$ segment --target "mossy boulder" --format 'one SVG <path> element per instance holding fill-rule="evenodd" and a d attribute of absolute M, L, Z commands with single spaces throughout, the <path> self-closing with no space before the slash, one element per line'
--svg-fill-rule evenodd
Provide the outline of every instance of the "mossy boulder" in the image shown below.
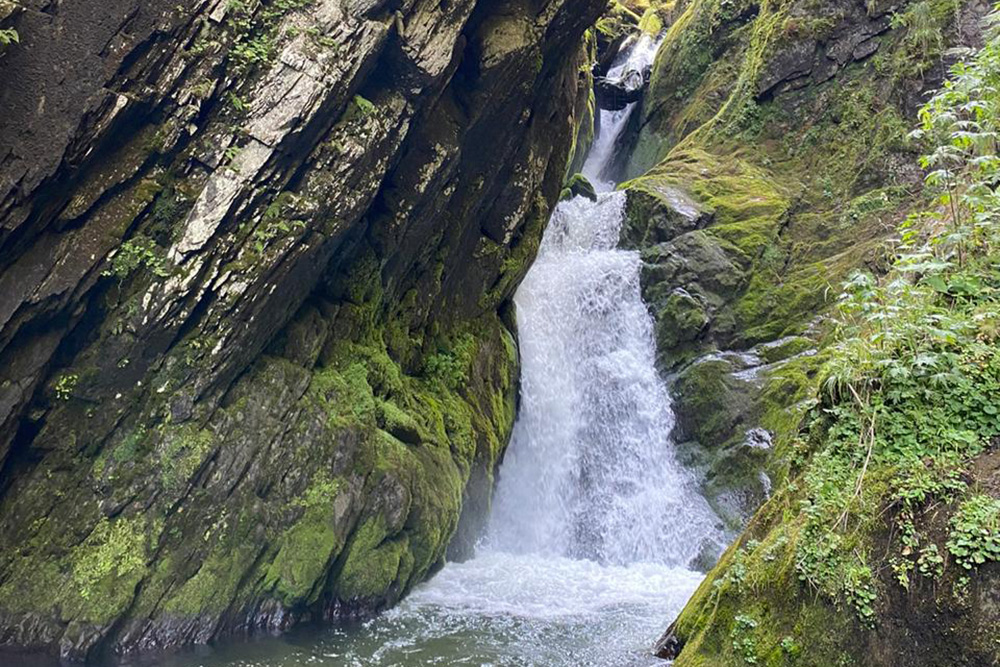
<path fill-rule="evenodd" d="M 683 289 L 677 288 L 666 298 L 663 309 L 656 316 L 656 333 L 657 343 L 660 348 L 672 349 L 683 343 L 695 341 L 709 321 L 708 315 L 700 302 Z"/>
<path fill-rule="evenodd" d="M 597 194 L 592 183 L 582 174 L 578 173 L 573 175 L 565 185 L 561 198 L 563 200 L 578 196 L 584 197 L 592 201 L 597 201 Z"/>
<path fill-rule="evenodd" d="M 811 398 L 822 359 L 813 348 L 800 349 L 802 345 L 814 344 L 807 339 L 791 339 L 775 346 L 760 345 L 747 352 L 710 353 L 694 360 L 678 372 L 671 385 L 676 424 L 673 434 L 682 461 L 700 474 L 703 492 L 731 530 L 738 530 L 783 480 L 788 462 L 788 445 L 807 409 L 813 405 Z M 784 354 L 776 352 L 774 348 L 784 348 Z"/>

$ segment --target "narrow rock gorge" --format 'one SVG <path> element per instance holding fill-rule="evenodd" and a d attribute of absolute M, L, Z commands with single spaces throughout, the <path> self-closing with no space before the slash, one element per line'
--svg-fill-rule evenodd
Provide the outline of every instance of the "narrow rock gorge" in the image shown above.
<path fill-rule="evenodd" d="M 0 0 L 0 663 L 234 665 L 481 665 L 676 667 L 933 667 L 1000 664 L 997 578 L 1000 574 L 1000 353 L 1000 153 L 1000 10 L 981 0 Z"/>

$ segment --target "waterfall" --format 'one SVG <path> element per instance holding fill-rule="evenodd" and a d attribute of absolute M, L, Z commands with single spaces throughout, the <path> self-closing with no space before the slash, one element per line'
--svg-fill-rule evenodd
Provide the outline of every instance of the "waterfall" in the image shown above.
<path fill-rule="evenodd" d="M 600 190 L 612 190 L 615 185 L 608 176 L 609 167 L 615 156 L 615 149 L 619 139 L 636 105 L 631 104 L 620 110 L 600 110 L 597 123 L 598 133 L 590 149 L 587 161 L 583 168 L 584 175 Z M 624 46 L 615 59 L 605 78 L 623 82 L 627 88 L 633 89 L 641 86 L 652 64 L 661 41 L 643 33 L 631 43 Z"/>
<path fill-rule="evenodd" d="M 489 544 L 491 548 L 533 553 L 549 553 L 622 565 L 637 562 L 658 562 L 683 565 L 695 557 L 704 540 L 712 538 L 716 521 L 703 498 L 693 488 L 692 481 L 676 461 L 669 437 L 673 424 L 669 396 L 654 366 L 655 352 L 652 320 L 641 298 L 639 253 L 616 249 L 623 213 L 624 193 L 603 193 L 596 204 L 580 197 L 560 205 L 547 231 L 538 258 L 516 296 L 522 363 L 521 406 L 511 445 L 500 474 Z"/>
<path fill-rule="evenodd" d="M 618 565 L 646 562 L 686 565 L 719 537 L 713 512 L 695 489 L 691 478 L 676 460 L 670 438 L 673 422 L 669 395 L 654 366 L 655 350 L 652 320 L 641 297 L 639 253 L 617 249 L 624 212 L 625 194 L 602 191 L 596 203 L 581 197 L 559 204 L 545 233 L 539 255 L 515 297 L 522 362 L 521 405 L 512 440 L 501 471 L 487 545 L 491 549 L 513 552 L 550 554 Z M 610 150 L 633 110 L 631 106 L 616 112 L 603 111 L 601 133 L 584 169 L 587 174 L 599 175 L 612 154 Z M 610 73 L 619 76 L 642 70 L 656 52 L 653 42 L 645 35 Z"/>

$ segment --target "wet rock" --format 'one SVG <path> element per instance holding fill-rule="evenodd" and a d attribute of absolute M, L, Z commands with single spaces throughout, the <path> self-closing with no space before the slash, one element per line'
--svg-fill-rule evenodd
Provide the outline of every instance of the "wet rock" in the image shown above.
<path fill-rule="evenodd" d="M 7 152 L 0 155 L 0 635 L 0 646 L 56 651 L 70 659 L 164 648 L 318 620 L 361 616 L 389 606 L 440 565 L 459 526 L 467 537 L 482 527 L 496 466 L 513 425 L 517 352 L 501 317 L 530 263 L 557 197 L 590 95 L 583 35 L 604 3 L 554 0 L 529 9 L 517 2 L 387 3 L 378 1 L 286 3 L 277 11 L 222 1 L 79 2 L 50 13 L 29 8 L 13 19 L 23 43 L 0 57 L 0 136 Z"/>
<path fill-rule="evenodd" d="M 713 211 L 699 202 L 683 189 L 675 185 L 643 180 L 631 184 L 627 191 L 627 219 L 622 231 L 622 242 L 626 247 L 641 248 L 670 241 L 683 233 L 702 228 L 710 224 L 713 218 Z"/>
<path fill-rule="evenodd" d="M 674 632 L 674 625 L 672 624 L 656 642 L 653 647 L 653 654 L 657 657 L 667 660 L 673 660 L 678 657 L 683 646 L 677 637 Z"/>
<path fill-rule="evenodd" d="M 683 288 L 676 288 L 667 298 L 663 308 L 656 314 L 656 333 L 658 346 L 664 349 L 672 349 L 683 343 L 691 342 L 697 339 L 710 321 L 703 305 Z"/>
<path fill-rule="evenodd" d="M 563 199 L 569 198 L 577 196 L 582 196 L 592 201 L 597 201 L 597 194 L 593 186 L 587 178 L 582 174 L 577 173 L 572 176 L 564 189 Z"/>
<path fill-rule="evenodd" d="M 881 267 L 872 251 L 919 200 L 920 178 L 902 165 L 912 160 L 902 142 L 871 141 L 893 124 L 891 135 L 901 140 L 911 125 L 919 102 L 914 92 L 936 87 L 950 57 L 944 44 L 975 44 L 982 38 L 973 17 L 981 17 L 985 4 L 967 1 L 929 19 L 943 49 L 912 49 L 905 22 L 888 17 L 929 10 L 927 3 L 791 2 L 777 10 L 766 3 L 725 3 L 696 0 L 685 5 L 684 23 L 668 31 L 643 100 L 637 147 L 627 167 L 630 217 L 621 242 L 643 252 L 643 295 L 658 323 L 658 366 L 671 380 L 678 456 L 700 474 L 703 491 L 737 538 L 655 650 L 678 665 L 742 663 L 739 633 L 754 641 L 753 659 L 831 664 L 851 659 L 860 664 L 896 664 L 903 652 L 910 661 L 933 666 L 961 654 L 969 665 L 984 661 L 983 644 L 952 644 L 958 624 L 909 622 L 912 599 L 924 596 L 917 616 L 950 607 L 938 594 L 940 581 L 918 593 L 890 581 L 899 571 L 877 559 L 879 599 L 886 585 L 899 593 L 878 615 L 877 630 L 870 632 L 799 583 L 796 522 L 798 461 L 811 455 L 817 433 L 799 433 L 803 417 L 817 406 L 825 316 L 834 303 L 823 290 L 842 281 L 855 266 Z M 662 193 L 680 189 L 710 217 L 680 216 Z M 707 317 L 697 334 L 679 334 L 676 310 L 682 305 Z M 889 202 L 884 193 L 906 182 L 914 189 Z M 843 215 L 843 209 L 882 201 L 886 206 Z M 866 553 L 885 553 L 884 543 L 859 547 Z M 887 536 L 896 520 L 885 514 Z M 948 644 L 940 653 L 925 648 Z"/>
<path fill-rule="evenodd" d="M 808 76 L 812 71 L 817 44 L 813 39 L 790 44 L 776 53 L 767 63 L 757 83 L 757 96 L 765 96 L 781 83 Z"/>
<path fill-rule="evenodd" d="M 595 79 L 595 97 L 598 108 L 613 111 L 622 109 L 642 99 L 645 86 L 648 82 L 648 73 L 630 72 L 627 76 L 621 79 L 611 79 L 603 77 Z"/>

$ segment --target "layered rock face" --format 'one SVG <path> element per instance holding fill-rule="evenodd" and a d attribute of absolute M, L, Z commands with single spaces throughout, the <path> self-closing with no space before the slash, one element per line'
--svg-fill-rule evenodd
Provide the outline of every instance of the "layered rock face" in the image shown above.
<path fill-rule="evenodd" d="M 475 536 L 513 420 L 517 363 L 507 302 L 529 265 L 562 182 L 590 93 L 582 35 L 604 8 L 599 0 L 341 2 L 333 0 L 26 2 L 7 18 L 22 40 L 0 57 L 0 416 L 0 647 L 57 652 L 73 659 L 207 641 L 218 636 L 368 613 L 395 601 Z"/>

